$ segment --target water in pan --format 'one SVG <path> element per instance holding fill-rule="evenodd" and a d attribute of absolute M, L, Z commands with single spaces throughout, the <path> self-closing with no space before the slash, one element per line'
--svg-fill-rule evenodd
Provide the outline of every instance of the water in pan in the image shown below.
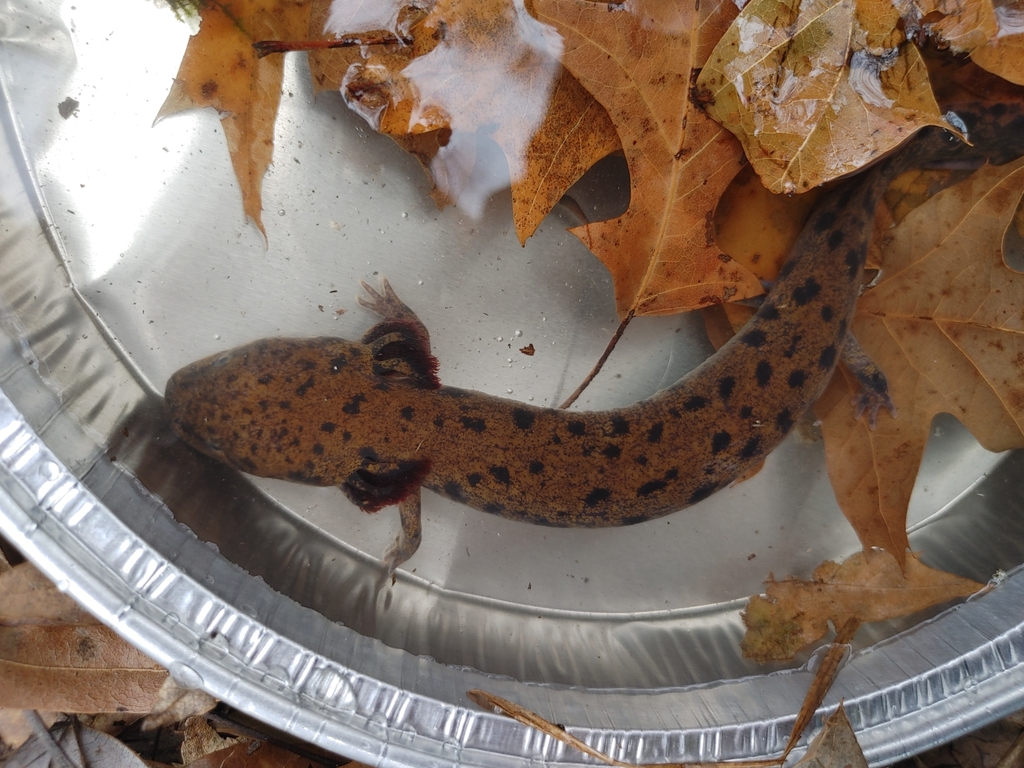
<path fill-rule="evenodd" d="M 552 405 L 586 373 L 616 325 L 607 273 L 563 227 L 574 222 L 558 210 L 523 250 L 512 232 L 507 195 L 496 194 L 479 220 L 432 206 L 420 169 L 388 140 L 372 134 L 332 93 L 313 103 L 302 58 L 289 58 L 273 166 L 263 188 L 268 241 L 244 219 L 217 116 L 208 110 L 151 124 L 177 66 L 188 32 L 164 10 L 126 0 L 99 8 L 21 5 L 16 16 L 27 32 L 2 47 L 10 136 L 18 145 L 41 212 L 54 226 L 44 260 L 32 255 L 14 228 L 5 232 L 3 300 L 49 380 L 83 421 L 109 444 L 108 453 L 167 501 L 175 516 L 237 564 L 302 603 L 403 650 L 522 679 L 571 684 L 644 687 L 708 681 L 758 671 L 738 658 L 738 606 L 769 574 L 805 573 L 823 559 L 855 552 L 857 540 L 836 509 L 817 446 L 788 441 L 759 476 L 678 515 L 626 529 L 601 531 L 551 530 L 512 523 L 426 495 L 424 543 L 383 604 L 371 601 L 377 559 L 394 535 L 398 518 L 392 509 L 370 517 L 350 506 L 339 491 L 244 478 L 193 454 L 170 438 L 156 397 L 171 371 L 201 356 L 262 336 L 335 334 L 355 338 L 373 321 L 354 301 L 358 281 L 386 274 L 430 329 L 444 382 Z M 984 580 L 995 567 L 1016 564 L 1016 554 L 951 547 L 950 526 L 924 524 L 997 462 L 949 419 L 929 450 L 911 513 L 931 562 Z M 620 405 L 651 394 L 709 353 L 696 317 L 635 320 L 609 365 L 578 407 Z M 63 119 L 56 106 L 70 95 L 80 103 L 76 115 Z M 532 342 L 538 353 L 528 358 L 518 349 Z"/>

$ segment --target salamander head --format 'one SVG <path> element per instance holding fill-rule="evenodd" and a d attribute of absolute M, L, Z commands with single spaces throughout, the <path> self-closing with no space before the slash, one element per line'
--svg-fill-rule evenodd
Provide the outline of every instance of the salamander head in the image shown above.
<path fill-rule="evenodd" d="M 264 339 L 194 362 L 173 374 L 166 385 L 165 402 L 172 429 L 191 447 L 251 474 L 316 482 L 318 470 L 309 468 L 310 457 L 320 457 L 330 431 L 348 429 L 343 422 L 360 416 L 358 406 L 345 411 L 345 403 L 365 401 L 366 393 L 376 393 L 369 350 L 365 345 L 336 338 Z"/>
<path fill-rule="evenodd" d="M 408 436 L 406 430 L 389 428 L 402 421 L 401 413 L 413 413 L 410 403 L 426 389 L 418 378 L 381 361 L 370 345 L 326 337 L 307 339 L 265 339 L 200 360 L 176 372 L 166 385 L 165 402 L 172 428 L 189 446 L 249 474 L 317 485 L 337 485 L 363 510 L 372 511 L 401 500 L 418 489 L 431 464 L 417 453 L 419 440 Z"/>

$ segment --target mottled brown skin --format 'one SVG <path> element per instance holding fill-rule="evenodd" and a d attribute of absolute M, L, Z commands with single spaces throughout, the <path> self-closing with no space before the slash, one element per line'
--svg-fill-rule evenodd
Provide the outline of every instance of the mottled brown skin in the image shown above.
<path fill-rule="evenodd" d="M 266 339 L 199 361 L 175 373 L 165 395 L 173 429 L 190 445 L 247 473 L 319 485 L 338 485 L 365 511 L 401 502 L 404 538 L 388 558 L 391 568 L 413 554 L 419 539 L 419 486 L 478 509 L 525 522 L 564 527 L 622 526 L 649 520 L 699 502 L 737 478 L 776 447 L 824 389 L 846 345 L 877 201 L 895 172 L 911 161 L 886 161 L 856 181 L 829 193 L 808 221 L 780 275 L 752 320 L 716 354 L 664 391 L 628 407 L 605 411 L 575 412 L 541 407 L 438 384 L 425 327 L 384 282 L 384 294 L 369 289 L 366 304 L 384 317 L 359 343 L 336 338 Z M 883 375 L 869 364 L 859 370 L 870 416 L 888 401 Z M 949 152 L 949 141 L 935 132 L 915 155 Z"/>

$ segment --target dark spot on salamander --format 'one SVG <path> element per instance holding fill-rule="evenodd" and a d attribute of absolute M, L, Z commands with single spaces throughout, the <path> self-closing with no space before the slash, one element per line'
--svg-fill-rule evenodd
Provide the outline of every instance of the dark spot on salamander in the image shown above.
<path fill-rule="evenodd" d="M 805 384 L 806 374 L 802 369 L 798 369 L 791 372 L 787 382 L 791 388 L 800 388 Z"/>
<path fill-rule="evenodd" d="M 433 424 L 436 428 L 441 429 L 444 425 L 445 421 L 443 417 L 438 416 L 433 420 Z"/>
<path fill-rule="evenodd" d="M 652 425 L 649 429 L 647 438 L 649 443 L 656 443 L 660 441 L 662 437 L 664 424 L 663 422 L 659 421 Z"/>
<path fill-rule="evenodd" d="M 611 418 L 612 430 L 612 435 L 618 436 L 628 434 L 630 430 L 630 424 L 628 420 L 622 417 L 616 416 Z"/>
<path fill-rule="evenodd" d="M 778 308 L 773 304 L 765 302 L 761 307 L 758 313 L 763 320 L 772 321 L 777 320 L 780 316 Z"/>
<path fill-rule="evenodd" d="M 512 413 L 513 420 L 518 428 L 525 431 L 531 429 L 537 415 L 532 411 L 520 408 L 515 408 Z"/>
<path fill-rule="evenodd" d="M 261 385 L 268 385 L 272 381 L 273 377 L 271 374 L 266 374 L 261 376 L 257 379 L 257 383 Z"/>
<path fill-rule="evenodd" d="M 304 383 L 299 386 L 296 390 L 296 395 L 301 397 L 305 395 L 314 385 L 314 378 L 311 374 Z"/>
<path fill-rule="evenodd" d="M 370 446 L 359 447 L 358 454 L 364 461 L 364 463 L 374 463 L 379 461 L 376 451 Z"/>
<path fill-rule="evenodd" d="M 446 496 L 460 503 L 465 503 L 466 499 L 465 489 L 456 481 L 449 481 L 445 483 L 443 490 Z"/>
<path fill-rule="evenodd" d="M 829 369 L 833 367 L 836 357 L 836 349 L 835 345 L 830 345 L 823 349 L 819 358 L 819 366 L 824 369 Z"/>
<path fill-rule="evenodd" d="M 464 416 L 460 419 L 464 428 L 469 429 L 478 433 L 483 433 L 486 429 L 486 423 L 484 419 Z"/>
<path fill-rule="evenodd" d="M 634 457 L 634 462 L 641 466 L 645 466 L 648 462 L 648 458 L 644 455 L 641 455 Z"/>
<path fill-rule="evenodd" d="M 754 329 L 742 335 L 741 340 L 747 345 L 754 348 L 759 348 L 764 344 L 767 338 L 765 332 L 759 329 Z"/>
<path fill-rule="evenodd" d="M 674 468 L 667 471 L 664 476 L 664 479 L 668 481 L 675 481 L 677 478 L 678 480 L 679 472 L 678 468 Z"/>
<path fill-rule="evenodd" d="M 831 322 L 834 315 L 834 311 L 831 305 L 824 305 L 821 309 L 821 315 L 822 319 L 826 322 Z"/>
<path fill-rule="evenodd" d="M 495 480 L 507 486 L 510 484 L 510 474 L 507 468 L 503 466 L 491 466 L 488 471 Z"/>
<path fill-rule="evenodd" d="M 291 401 L 283 400 L 278 402 L 279 408 L 286 410 L 290 409 L 291 405 Z"/>
<path fill-rule="evenodd" d="M 773 371 L 771 364 L 767 360 L 762 360 L 757 365 L 755 371 L 755 376 L 759 386 L 766 387 L 770 381 Z"/>
<path fill-rule="evenodd" d="M 576 420 L 571 420 L 567 422 L 567 429 L 571 435 L 582 436 L 585 432 L 585 426 L 584 422 Z"/>
<path fill-rule="evenodd" d="M 713 483 L 707 483 L 697 487 L 687 500 L 687 504 L 695 504 L 707 498 L 714 493 L 717 488 L 717 484 Z"/>
<path fill-rule="evenodd" d="M 360 414 L 360 404 L 366 401 L 366 396 L 361 393 L 356 393 L 348 403 L 342 406 L 342 411 L 347 414 L 352 415 Z"/>
<path fill-rule="evenodd" d="M 784 409 L 776 416 L 776 424 L 779 430 L 783 433 L 788 433 L 794 424 L 794 420 L 793 420 L 789 409 Z"/>
<path fill-rule="evenodd" d="M 487 502 L 484 506 L 484 511 L 493 514 L 502 514 L 504 511 L 504 507 L 502 504 L 495 502 Z"/>
<path fill-rule="evenodd" d="M 816 219 L 813 224 L 814 232 L 821 234 L 833 228 L 837 218 L 837 211 L 833 208 L 828 208 L 820 210 Z"/>
<path fill-rule="evenodd" d="M 757 455 L 761 441 L 759 436 L 754 436 L 749 439 L 744 446 L 740 454 L 742 459 L 748 459 Z"/>
<path fill-rule="evenodd" d="M 719 394 L 722 399 L 728 399 L 731 395 L 735 387 L 736 382 L 734 377 L 728 376 L 719 380 L 718 385 Z"/>
<path fill-rule="evenodd" d="M 651 480 L 640 486 L 637 490 L 636 495 L 643 497 L 659 491 L 667 487 L 668 483 L 663 480 Z"/>
<path fill-rule="evenodd" d="M 266 412 L 268 410 L 269 406 L 269 401 L 265 400 L 260 400 L 258 403 L 262 411 Z"/>
<path fill-rule="evenodd" d="M 837 337 L 841 339 L 846 336 L 847 328 L 847 322 L 846 317 L 840 320 Z"/>
<path fill-rule="evenodd" d="M 400 409 L 400 414 L 402 418 L 408 421 L 412 421 L 414 417 L 414 408 L 411 406 L 407 406 Z"/>
<path fill-rule="evenodd" d="M 849 278 L 852 279 L 856 277 L 861 266 L 861 255 L 857 248 L 851 248 L 846 254 L 844 258 L 848 271 Z"/>
<path fill-rule="evenodd" d="M 336 424 L 332 422 L 325 422 L 320 425 L 321 431 L 328 433 L 333 433 L 336 428 Z"/>
<path fill-rule="evenodd" d="M 346 366 L 347 360 L 346 356 L 342 355 L 334 358 L 329 362 L 329 368 L 331 373 L 338 373 L 342 367 Z"/>
<path fill-rule="evenodd" d="M 799 306 L 805 306 L 815 298 L 821 292 L 821 286 L 814 278 L 808 277 L 802 286 L 797 287 L 792 293 L 792 297 L 795 303 Z"/>
<path fill-rule="evenodd" d="M 827 242 L 828 247 L 833 250 L 837 249 L 845 239 L 845 233 L 842 227 L 834 230 L 829 236 Z"/>
<path fill-rule="evenodd" d="M 683 404 L 684 411 L 693 412 L 703 409 L 707 404 L 707 399 L 699 395 L 695 395 L 688 398 Z"/>
<path fill-rule="evenodd" d="M 621 448 L 613 443 L 610 443 L 600 452 L 605 456 L 612 459 L 617 458 L 621 455 Z"/>
<path fill-rule="evenodd" d="M 352 436 L 351 432 L 345 430 L 342 434 L 342 438 L 344 442 L 346 442 L 350 441 Z"/>
<path fill-rule="evenodd" d="M 732 437 L 729 432 L 724 430 L 715 433 L 712 438 L 711 448 L 713 454 L 716 454 L 727 448 L 731 442 Z"/>
<path fill-rule="evenodd" d="M 324 446 L 319 443 L 314 443 L 312 450 L 314 454 L 319 455 L 323 455 L 324 451 Z"/>
<path fill-rule="evenodd" d="M 543 473 L 545 466 L 542 462 L 537 460 L 532 460 L 529 465 L 529 470 L 531 474 L 539 474 Z"/>
<path fill-rule="evenodd" d="M 745 419 L 751 417 L 753 411 L 752 407 L 748 406 L 743 406 L 740 411 L 740 416 Z"/>
<path fill-rule="evenodd" d="M 481 474 L 473 472 L 467 475 L 467 480 L 471 487 L 475 487 L 483 478 Z"/>
<path fill-rule="evenodd" d="M 779 272 L 778 278 L 784 278 L 791 274 L 794 269 L 796 265 L 796 261 L 793 259 L 787 259 L 784 263 Z"/>
<path fill-rule="evenodd" d="M 789 347 L 783 352 L 783 356 L 789 359 L 793 357 L 798 350 L 800 342 L 803 337 L 799 334 L 794 334 L 791 338 Z"/>
<path fill-rule="evenodd" d="M 611 496 L 611 490 L 607 488 L 598 488 L 594 487 L 591 491 L 584 499 L 584 503 L 586 507 L 592 507 L 596 506 L 601 502 L 607 499 Z"/>
<path fill-rule="evenodd" d="M 241 464 L 242 468 L 249 471 L 252 471 L 256 469 L 256 464 L 248 457 L 243 457 L 239 459 L 239 464 Z"/>

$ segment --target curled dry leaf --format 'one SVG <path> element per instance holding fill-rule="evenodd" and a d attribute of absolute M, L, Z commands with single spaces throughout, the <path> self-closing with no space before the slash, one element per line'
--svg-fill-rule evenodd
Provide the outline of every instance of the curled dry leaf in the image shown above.
<path fill-rule="evenodd" d="M 615 283 L 616 307 L 621 320 L 631 313 L 642 315 L 668 314 L 763 293 L 755 277 L 716 246 L 712 218 L 717 200 L 740 168 L 741 153 L 731 136 L 690 101 L 691 76 L 703 63 L 709 47 L 727 26 L 734 11 L 728 2 L 692 4 L 664 3 L 648 0 L 616 6 L 582 0 L 533 0 L 536 17 L 558 29 L 566 43 L 562 63 L 608 111 L 619 133 L 631 178 L 631 204 L 623 216 L 571 230 L 608 266 Z"/>
<path fill-rule="evenodd" d="M 841 507 L 866 547 L 879 546 L 899 556 L 906 550 L 906 510 L 934 415 L 943 412 L 956 416 L 987 449 L 995 451 L 1024 446 L 1024 392 L 1019 375 L 1024 359 L 1024 275 L 1007 268 L 1002 257 L 1002 241 L 1024 194 L 1024 159 L 1003 166 L 982 168 L 961 183 L 946 189 L 907 215 L 882 246 L 883 277 L 858 303 L 853 329 L 862 346 L 886 374 L 899 419 L 882 412 L 874 431 L 854 416 L 851 400 L 856 386 L 848 376 L 836 377 L 814 409 L 823 423 L 829 477 Z"/>
<path fill-rule="evenodd" d="M 46 731 L 33 734 L 20 748 L 5 761 L 5 768 L 39 768 L 51 766 L 101 766 L 105 768 L 145 768 L 145 764 L 139 756 L 115 738 L 72 719 L 58 722 Z M 55 753 L 64 757 L 67 761 L 55 759 Z"/>
<path fill-rule="evenodd" d="M 823 729 L 818 733 L 802 759 L 796 764 L 795 768 L 867 768 L 868 764 L 841 702 L 836 711 L 826 719 Z"/>
<path fill-rule="evenodd" d="M 834 627 L 841 627 L 851 620 L 869 622 L 905 615 L 954 598 L 967 596 L 983 588 L 982 584 L 927 567 L 913 556 L 907 558 L 905 570 L 890 553 L 880 550 L 867 550 L 856 554 L 841 563 L 826 561 L 816 569 L 810 580 L 789 579 L 781 581 L 769 580 L 766 584 L 766 596 L 756 595 L 750 598 L 743 616 L 747 631 L 741 643 L 744 655 L 760 661 L 791 659 L 798 650 L 822 638 L 828 631 L 830 621 Z"/>
<path fill-rule="evenodd" d="M 254 221 L 263 233 L 261 191 L 263 177 L 271 161 L 273 148 L 273 130 L 280 98 L 283 75 L 283 58 L 279 56 L 258 59 L 252 47 L 253 42 L 269 39 L 291 40 L 303 37 L 308 29 L 308 0 L 217 0 L 202 4 L 200 30 L 190 40 L 171 89 L 158 114 L 158 119 L 190 108 L 213 107 L 222 113 L 222 124 L 236 177 L 241 188 L 244 212 Z"/>
<path fill-rule="evenodd" d="M 722 37 L 700 75 L 698 86 L 708 103 L 708 112 L 738 136 L 754 169 L 768 188 L 777 193 L 799 193 L 854 171 L 889 152 L 925 125 L 944 125 L 930 87 L 927 70 L 915 45 L 890 39 L 879 19 L 895 25 L 898 17 L 871 14 L 853 0 L 751 0 Z M 887 39 L 889 46 L 885 55 L 876 56 L 862 46 L 875 39 Z M 867 31 L 859 24 L 871 22 Z"/>
<path fill-rule="evenodd" d="M 192 717 L 210 712 L 216 705 L 218 701 L 204 691 L 182 687 L 169 675 L 162 685 L 151 710 L 141 724 L 142 730 L 151 730 L 178 722 L 182 722 Z"/>
<path fill-rule="evenodd" d="M 479 212 L 489 195 L 511 178 L 514 220 L 519 241 L 524 243 L 563 194 L 594 163 L 619 147 L 618 137 L 606 111 L 559 65 L 560 41 L 513 0 L 438 0 L 427 14 L 407 28 L 414 42 L 409 48 L 371 54 L 368 58 L 352 58 L 339 81 L 346 100 L 378 131 L 390 135 L 405 148 L 409 137 L 446 132 L 430 145 L 429 154 L 417 151 L 438 193 L 434 200 L 454 201 L 473 215 Z M 331 32 L 355 32 L 345 24 L 358 24 L 364 15 L 361 2 L 334 0 L 328 25 Z M 479 168 L 487 157 L 477 152 L 478 136 L 490 137 L 502 149 L 508 168 Z M 381 23 L 378 17 L 362 23 Z"/>

